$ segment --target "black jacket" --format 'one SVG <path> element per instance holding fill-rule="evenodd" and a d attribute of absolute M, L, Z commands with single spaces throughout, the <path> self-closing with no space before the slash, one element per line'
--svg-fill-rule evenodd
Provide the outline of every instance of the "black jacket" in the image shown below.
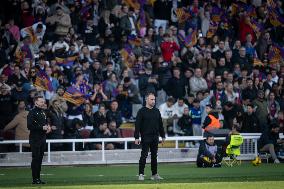
<path fill-rule="evenodd" d="M 29 111 L 27 118 L 27 126 L 30 131 L 30 135 L 29 140 L 30 140 L 30 144 L 39 142 L 40 141 L 45 141 L 46 137 L 46 132 L 43 128 L 47 123 L 47 117 L 45 112 L 43 109 L 36 107 Z"/>
<path fill-rule="evenodd" d="M 181 78 L 172 77 L 172 78 L 168 80 L 167 85 L 167 94 L 168 96 L 172 96 L 176 99 L 181 98 L 185 96 L 185 87 L 186 83 L 184 78 L 181 77 Z"/>
<path fill-rule="evenodd" d="M 277 141 L 279 138 L 279 133 L 276 133 L 269 131 L 270 132 L 264 131 L 261 136 L 259 140 L 258 145 L 259 149 L 266 145 L 267 144 L 274 144 L 272 145 L 277 146 Z"/>
<path fill-rule="evenodd" d="M 245 88 L 242 92 L 242 99 L 250 99 L 252 102 L 255 98 L 256 100 L 257 94 L 257 89 L 254 87 L 251 89 L 247 87 L 248 88 Z"/>
<path fill-rule="evenodd" d="M 57 127 L 56 128 L 55 130 L 51 130 L 53 131 L 47 135 L 47 138 L 52 139 L 62 139 L 63 137 L 62 132 L 64 129 L 64 118 L 62 114 L 56 112 L 55 110 L 51 109 L 47 111 L 46 110 L 47 118 L 49 125 Z"/>
<path fill-rule="evenodd" d="M 253 112 L 250 116 L 248 113 L 245 113 L 243 116 L 243 120 L 241 129 L 241 133 L 256 133 L 261 132 L 259 121 L 256 115 Z"/>
<path fill-rule="evenodd" d="M 121 111 L 117 110 L 115 111 L 109 110 L 109 112 L 108 110 L 106 114 L 107 122 L 110 123 L 112 121 L 116 121 L 117 127 L 118 129 L 122 123 L 122 118 Z"/>
<path fill-rule="evenodd" d="M 183 117 L 179 118 L 178 123 L 179 127 L 183 130 L 185 130 L 189 132 L 190 133 L 185 133 L 188 134 L 190 136 L 192 136 L 193 132 L 192 127 L 192 121 L 191 116 L 187 115 L 183 115 L 181 116 Z"/>
<path fill-rule="evenodd" d="M 139 79 L 139 88 L 141 95 L 141 96 L 145 96 L 148 93 L 152 93 L 156 95 L 157 89 L 158 91 L 159 84 L 157 83 L 149 83 L 148 81 L 151 76 L 152 75 L 143 74 L 145 75 L 142 75 Z"/>
<path fill-rule="evenodd" d="M 151 109 L 150 109 L 146 107 L 142 107 L 138 112 L 137 114 L 135 126 L 135 130 L 134 135 L 135 139 L 139 139 L 139 134 L 141 135 L 142 141 L 152 141 L 157 139 L 159 135 L 163 138 L 165 138 L 165 134 L 164 130 L 161 116 L 160 111 L 156 108 L 155 107 Z"/>

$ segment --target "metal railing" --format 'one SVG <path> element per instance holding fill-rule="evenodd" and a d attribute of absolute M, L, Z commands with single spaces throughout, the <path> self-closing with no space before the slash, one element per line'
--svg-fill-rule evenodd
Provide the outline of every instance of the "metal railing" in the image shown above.
<path fill-rule="evenodd" d="M 123 142 L 124 144 L 124 150 L 128 150 L 128 143 L 130 142 L 134 142 L 134 138 L 93 138 L 91 139 L 50 139 L 46 140 L 47 146 L 47 162 L 51 162 L 51 144 L 56 143 L 72 143 L 72 151 L 74 152 L 76 151 L 75 144 L 78 143 L 83 143 L 83 145 L 86 143 L 101 143 L 102 145 L 101 155 L 103 163 L 106 159 L 105 158 L 105 144 L 109 142 Z M 242 151 L 257 156 L 258 151 L 257 150 L 257 141 L 259 138 L 261 134 L 259 133 L 243 133 L 242 135 L 249 145 L 246 146 L 244 142 L 243 148 L 248 148 Z M 168 137 L 167 136 L 166 141 L 175 141 L 175 149 L 179 149 L 179 142 L 182 141 L 199 141 L 204 140 L 204 136 L 177 136 L 175 137 Z M 7 144 L 19 144 L 19 152 L 22 153 L 22 145 L 30 142 L 27 140 L 6 140 L 4 141 L 0 141 L 0 145 Z M 215 137 L 215 140 L 225 140 L 225 137 Z M 283 135 L 280 137 L 283 138 Z"/>

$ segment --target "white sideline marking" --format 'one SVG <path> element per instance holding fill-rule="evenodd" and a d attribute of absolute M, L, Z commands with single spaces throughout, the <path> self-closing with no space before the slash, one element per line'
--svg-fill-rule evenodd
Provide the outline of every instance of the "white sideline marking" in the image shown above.
<path fill-rule="evenodd" d="M 53 176 L 55 174 L 39 174 L 42 176 Z"/>
<path fill-rule="evenodd" d="M 0 174 L 0 176 L 5 176 L 5 174 Z"/>

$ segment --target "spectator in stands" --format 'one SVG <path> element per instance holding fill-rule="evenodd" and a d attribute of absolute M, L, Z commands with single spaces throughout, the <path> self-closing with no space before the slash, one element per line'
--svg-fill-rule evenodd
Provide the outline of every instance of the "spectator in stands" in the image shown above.
<path fill-rule="evenodd" d="M 189 112 L 189 108 L 185 106 L 184 111 L 182 115 L 179 119 L 177 125 L 178 123 L 178 125 L 184 133 L 185 136 L 193 136 L 192 119 Z"/>
<path fill-rule="evenodd" d="M 206 90 L 207 89 L 207 85 L 206 81 L 202 76 L 202 72 L 200 68 L 196 68 L 195 71 L 194 76 L 190 78 L 190 88 L 192 93 L 195 94 L 200 91 Z"/>
<path fill-rule="evenodd" d="M 32 43 L 34 50 L 35 53 L 38 53 L 39 51 L 39 47 L 42 43 L 44 35 L 45 35 L 46 27 L 42 22 L 37 22 L 39 23 L 36 23 L 31 26 L 21 29 L 21 37 L 24 38 L 27 36 L 30 36 L 32 39 Z"/>
<path fill-rule="evenodd" d="M 124 77 L 123 90 L 122 92 L 125 94 L 126 99 L 124 100 L 123 107 L 122 116 L 126 119 L 131 119 L 132 115 L 132 105 L 135 104 L 140 104 L 141 102 L 139 96 L 139 92 L 138 87 L 134 84 L 133 84 L 131 79 L 129 78 L 131 77 L 126 77 L 125 79 Z"/>
<path fill-rule="evenodd" d="M 254 110 L 254 106 L 252 104 L 248 104 L 247 107 L 247 112 L 244 113 L 241 128 L 241 132 L 244 133 L 257 133 L 261 132 L 260 124 L 257 116 L 255 115 Z"/>
<path fill-rule="evenodd" d="M 118 81 L 117 77 L 115 73 L 111 73 L 108 77 L 108 78 L 104 83 L 104 85 L 103 83 L 105 93 L 108 98 L 108 99 L 113 100 L 115 97 L 116 89 L 118 85 L 119 82 Z"/>
<path fill-rule="evenodd" d="M 186 106 L 185 100 L 182 98 L 178 98 L 176 103 L 173 105 L 175 110 L 174 110 L 176 113 L 178 118 L 182 117 L 184 113 L 184 109 L 189 107 L 188 106 L 187 104 Z"/>
<path fill-rule="evenodd" d="M 94 113 L 94 128 L 98 127 L 100 122 L 105 121 L 107 121 L 106 112 L 106 108 L 104 104 L 100 104 L 99 107 L 98 111 Z"/>
<path fill-rule="evenodd" d="M 174 67 L 176 68 L 173 68 L 173 76 L 172 78 L 168 80 L 167 85 L 168 89 L 167 90 L 167 95 L 169 96 L 173 96 L 175 99 L 182 98 L 185 96 L 185 84 L 186 84 L 184 79 L 181 75 L 180 70 L 178 67 Z"/>
<path fill-rule="evenodd" d="M 102 72 L 103 78 L 105 80 L 107 80 L 111 74 L 115 74 L 116 73 L 112 70 L 114 70 L 113 65 L 113 63 L 109 61 L 109 62 L 106 63 L 106 70 Z"/>
<path fill-rule="evenodd" d="M 89 68 L 90 63 L 89 63 L 88 59 L 84 58 L 84 59 L 80 61 L 82 62 L 80 62 L 82 66 L 82 72 L 84 79 L 87 83 L 91 85 L 92 83 L 93 85 L 93 77 L 92 73 Z"/>
<path fill-rule="evenodd" d="M 253 101 L 253 104 L 255 108 L 255 113 L 259 121 L 261 130 L 264 131 L 266 130 L 267 132 L 268 128 L 267 124 L 268 122 L 268 114 L 267 103 L 264 99 L 264 91 L 260 90 L 257 93 L 258 98 Z"/>
<path fill-rule="evenodd" d="M 56 14 L 53 15 L 47 18 L 46 21 L 47 24 L 54 27 L 54 34 L 62 36 L 64 36 L 68 33 L 69 29 L 71 26 L 71 20 L 69 15 L 64 13 L 61 6 L 57 6 L 59 7 L 56 7 Z"/>
<path fill-rule="evenodd" d="M 273 159 L 274 163 L 280 163 L 280 162 L 276 155 L 276 151 L 278 151 L 280 147 L 281 148 L 283 149 L 283 147 L 284 141 L 281 139 L 279 139 L 279 125 L 276 123 L 271 123 L 269 127 L 270 127 L 268 132 L 266 131 L 263 132 L 259 140 L 259 151 L 264 152 L 269 152 Z"/>
<path fill-rule="evenodd" d="M 169 34 L 164 34 L 164 40 L 161 44 L 160 46 L 164 61 L 169 62 L 171 61 L 174 51 L 180 50 L 179 49 L 179 47 L 176 42 L 174 42 L 173 38 L 170 37 Z"/>
<path fill-rule="evenodd" d="M 64 128 L 64 138 L 69 139 L 73 139 L 80 138 L 79 130 L 83 127 L 84 127 L 84 125 L 83 121 L 77 118 L 76 118 L 72 120 L 68 120 L 68 121 Z"/>
<path fill-rule="evenodd" d="M 135 19 L 132 14 L 133 13 L 133 9 L 130 9 L 129 11 L 129 7 L 127 5 L 123 5 L 122 7 L 122 11 L 123 15 L 120 20 L 120 28 L 121 28 L 123 33 L 127 35 L 136 35 L 136 24 Z"/>
<path fill-rule="evenodd" d="M 250 99 L 252 102 L 255 98 L 256 100 L 257 95 L 257 91 L 253 84 L 253 80 L 250 78 L 248 78 L 247 81 L 247 86 L 242 92 L 242 98 L 245 99 Z"/>
<path fill-rule="evenodd" d="M 122 119 L 121 112 L 118 108 L 118 104 L 117 100 L 113 100 L 110 105 L 110 109 L 107 111 L 106 116 L 108 124 L 110 124 L 110 122 L 115 121 L 116 125 L 117 129 L 118 128 L 120 127 L 122 123 Z"/>
<path fill-rule="evenodd" d="M 66 100 L 63 97 L 65 91 L 63 86 L 58 86 L 57 91 L 56 89 L 56 94 L 54 94 L 50 101 L 51 103 L 55 100 L 59 102 L 60 109 L 64 112 L 66 112 L 68 107 L 67 106 Z"/>
<path fill-rule="evenodd" d="M 202 136 L 201 118 L 201 116 L 200 101 L 198 99 L 194 99 L 193 103 L 193 107 L 190 109 L 190 113 L 189 113 L 192 119 L 192 123 L 193 133 L 194 136 Z"/>
<path fill-rule="evenodd" d="M 59 83 L 57 79 L 54 77 L 52 77 L 52 73 L 53 73 L 51 68 L 50 67 L 46 67 L 45 70 L 46 73 L 49 78 L 50 82 L 51 80 L 52 91 L 46 91 L 45 94 L 45 99 L 49 101 L 54 95 L 57 90 L 58 86 L 59 88 Z"/>
<path fill-rule="evenodd" d="M 2 75 L 0 87 L 0 117 L 2 121 L 0 123 L 0 127 L 1 131 L 3 129 L 5 125 L 9 123 L 9 121 L 13 119 L 13 102 L 11 94 L 11 87 L 4 82 L 3 79 L 3 75 Z"/>
<path fill-rule="evenodd" d="M 11 74 L 8 78 L 8 83 L 13 89 L 18 82 L 24 83 L 28 81 L 27 80 L 21 73 L 21 71 L 20 66 L 16 65 L 15 64 L 12 75 Z"/>
<path fill-rule="evenodd" d="M 111 121 L 110 123 L 109 121 L 108 128 L 110 132 L 109 138 L 121 138 L 120 130 L 117 128 L 116 123 L 115 121 Z M 122 147 L 123 143 L 124 142 L 110 142 L 112 143 L 107 143 L 109 144 L 109 148 L 112 149 L 117 149 L 117 148 L 121 149 L 123 146 Z"/>
<path fill-rule="evenodd" d="M 174 104 L 174 99 L 171 97 L 169 97 L 165 103 L 164 103 L 159 106 L 159 110 L 161 114 L 164 130 L 167 135 L 168 131 L 168 127 L 173 125 L 173 119 L 177 118 L 177 116 L 175 112 L 173 104 Z"/>
<path fill-rule="evenodd" d="M 101 120 L 103 121 L 99 122 L 98 127 L 95 127 L 91 133 L 90 137 L 93 138 L 109 138 L 111 135 L 111 133 L 108 127 L 107 128 L 107 124 L 106 120 Z M 103 149 L 102 148 L 102 144 L 100 143 L 94 143 L 94 149 L 99 150 Z M 105 148 L 106 150 L 110 150 L 114 148 L 114 145 L 112 143 L 108 143 Z"/>
<path fill-rule="evenodd" d="M 47 136 L 47 138 L 52 139 L 61 139 L 63 138 L 64 130 L 64 112 L 61 108 L 60 106 L 60 102 L 56 100 L 54 100 L 50 103 L 50 107 L 46 112 L 49 124 L 51 125 L 52 132 L 50 132 Z M 63 145 L 59 143 L 54 143 L 56 144 L 51 144 L 51 149 L 54 150 L 62 150 Z"/>
<path fill-rule="evenodd" d="M 141 102 L 139 98 L 139 93 L 138 89 L 136 85 L 132 83 L 131 79 L 129 77 L 125 77 L 127 78 L 124 78 L 123 91 L 127 91 L 127 95 L 130 103 L 133 104 L 140 104 Z"/>
<path fill-rule="evenodd" d="M 99 82 L 97 83 L 95 83 L 93 88 L 92 95 L 90 98 L 91 103 L 96 107 L 96 110 L 98 110 L 99 103 L 100 104 L 104 102 L 104 101 L 108 100 L 108 98 L 105 94 L 103 90 L 103 87 L 101 83 Z"/>
<path fill-rule="evenodd" d="M 91 130 L 93 130 L 94 126 L 96 125 L 93 112 L 93 108 L 92 104 L 88 103 L 85 104 L 84 112 L 82 114 L 84 126 L 84 129 Z"/>
<path fill-rule="evenodd" d="M 225 94 L 227 98 L 227 102 L 228 101 L 234 104 L 235 103 L 239 103 L 240 101 L 240 97 L 238 92 L 235 92 L 234 88 L 232 83 L 228 83 L 225 88 Z"/>
<path fill-rule="evenodd" d="M 213 95 L 211 99 L 211 102 L 213 106 L 214 107 L 222 105 L 224 105 L 224 104 L 228 99 L 224 90 L 223 84 L 222 82 L 218 82 L 217 84 L 216 82 L 216 91 L 213 91 Z"/>
<path fill-rule="evenodd" d="M 215 69 L 216 67 L 216 60 L 212 58 L 211 54 L 211 50 L 209 49 L 208 48 L 205 52 L 204 59 L 203 57 L 202 61 L 199 62 L 199 66 L 202 70 L 202 73 L 203 75 L 208 72 Z"/>
<path fill-rule="evenodd" d="M 99 83 L 103 81 L 103 77 L 102 72 L 101 65 L 99 61 L 94 61 L 91 68 L 90 69 L 92 72 L 94 85 L 96 83 Z"/>
<path fill-rule="evenodd" d="M 277 119 L 278 112 L 280 111 L 280 106 L 276 99 L 275 98 L 275 94 L 274 92 L 270 92 L 268 96 L 267 105 L 269 106 L 267 107 L 268 111 L 269 121 L 273 121 Z"/>
<path fill-rule="evenodd" d="M 150 92 L 156 95 L 159 87 L 158 75 L 153 74 L 152 71 L 153 68 L 151 62 L 148 62 L 145 66 L 145 74 L 139 77 L 139 83 L 138 81 L 139 89 L 140 93 L 143 100 L 143 105 L 145 102 L 145 95 Z"/>
<path fill-rule="evenodd" d="M 214 138 L 212 135 L 208 135 L 210 136 L 207 136 L 205 141 L 200 144 L 199 149 L 197 157 L 197 166 L 200 167 L 206 168 L 207 167 L 221 167 L 221 162 L 223 157 L 222 157 L 220 152 L 219 151 L 218 147 L 214 142 Z"/>
<path fill-rule="evenodd" d="M 15 140 L 28 140 L 29 138 L 29 133 L 30 133 L 27 127 L 27 119 L 28 111 L 25 110 L 26 106 L 24 101 L 19 101 L 18 105 L 17 114 L 11 122 L 5 126 L 4 130 L 3 130 L 4 132 L 11 129 L 15 129 Z M 30 151 L 30 145 L 28 144 L 23 144 L 23 151 Z M 17 148 L 19 148 L 19 144 L 16 144 Z M 17 150 L 18 152 L 18 149 Z"/>
<path fill-rule="evenodd" d="M 22 81 L 18 81 L 15 85 L 15 89 L 14 87 L 11 91 L 11 96 L 13 103 L 14 101 L 13 106 L 13 110 L 16 111 L 17 109 L 17 105 L 18 101 L 22 100 L 27 99 L 28 95 L 27 91 L 24 91 L 23 86 L 23 85 Z"/>
<path fill-rule="evenodd" d="M 70 47 L 64 40 L 63 36 L 59 36 L 59 37 L 58 41 L 55 42 L 52 47 L 52 52 L 56 55 L 64 54 L 64 53 L 68 52 L 68 51 Z"/>

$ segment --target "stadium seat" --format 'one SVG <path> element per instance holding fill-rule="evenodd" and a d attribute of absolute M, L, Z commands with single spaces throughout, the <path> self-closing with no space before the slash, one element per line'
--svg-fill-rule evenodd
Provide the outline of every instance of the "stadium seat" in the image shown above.
<path fill-rule="evenodd" d="M 235 165 L 239 165 L 241 164 L 241 160 L 239 159 L 238 161 L 237 157 L 240 156 L 240 146 L 242 145 L 243 141 L 243 137 L 239 134 L 234 134 L 230 136 L 230 142 L 226 149 L 226 152 L 227 158 L 224 158 L 223 161 L 227 166 L 232 167 Z"/>

